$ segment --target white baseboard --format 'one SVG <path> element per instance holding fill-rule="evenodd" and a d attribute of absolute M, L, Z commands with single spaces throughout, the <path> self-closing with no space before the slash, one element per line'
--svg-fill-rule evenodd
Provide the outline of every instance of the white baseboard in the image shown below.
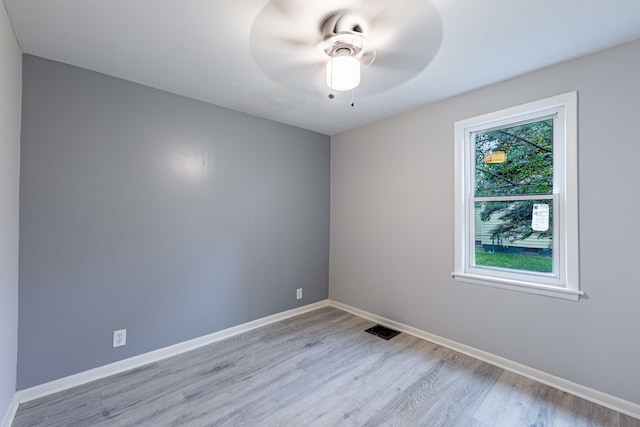
<path fill-rule="evenodd" d="M 30 401 L 116 374 L 124 372 L 151 363 L 155 362 L 192 350 L 196 349 L 245 332 L 324 307 L 329 305 L 329 300 L 319 302 L 272 315 L 210 334 L 119 361 L 33 387 L 16 392 L 16 410 L 19 403 Z"/>
<path fill-rule="evenodd" d="M 283 312 L 187 341 L 73 375 L 17 392 L 8 410 L 0 427 L 10 427 L 20 403 L 27 402 L 99 379 L 171 357 L 264 326 L 327 306 L 331 306 L 383 325 L 451 349 L 574 395 L 640 420 L 640 405 L 616 397 L 584 386 L 490 353 L 427 332 L 365 311 L 336 301 L 325 300 L 319 302 Z"/>
<path fill-rule="evenodd" d="M 359 309 L 348 305 L 331 300 L 329 305 L 371 321 L 431 342 L 483 361 L 506 370 L 523 376 L 600 405 L 635 418 L 640 419 L 640 405 L 590 388 L 504 358 L 424 331 Z"/>
<path fill-rule="evenodd" d="M 18 397 L 14 394 L 13 398 L 8 409 L 7 410 L 1 423 L 0 422 L 0 427 L 11 427 L 17 411 L 19 403 L 18 401 Z"/>

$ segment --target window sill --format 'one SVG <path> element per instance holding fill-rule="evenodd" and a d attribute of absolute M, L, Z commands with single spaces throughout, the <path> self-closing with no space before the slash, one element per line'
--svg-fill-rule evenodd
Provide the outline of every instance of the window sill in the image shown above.
<path fill-rule="evenodd" d="M 575 301 L 579 300 L 580 296 L 585 295 L 581 291 L 564 288 L 521 281 L 505 279 L 472 274 L 454 272 L 452 275 L 456 281 L 491 287 L 547 296 Z"/>

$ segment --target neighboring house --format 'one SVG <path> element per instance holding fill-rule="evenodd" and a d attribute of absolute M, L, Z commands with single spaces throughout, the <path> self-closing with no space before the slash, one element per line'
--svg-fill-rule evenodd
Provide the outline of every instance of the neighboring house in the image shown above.
<path fill-rule="evenodd" d="M 534 236 L 531 236 L 525 239 L 518 239 L 514 236 L 508 236 L 496 237 L 492 236 L 493 231 L 499 223 L 501 213 L 492 215 L 489 220 L 483 222 L 480 218 L 480 211 L 478 210 L 475 215 L 475 233 L 476 249 L 488 252 L 524 253 L 530 255 L 534 255 L 551 256 L 551 251 L 552 239 L 548 237 L 539 238 Z"/>

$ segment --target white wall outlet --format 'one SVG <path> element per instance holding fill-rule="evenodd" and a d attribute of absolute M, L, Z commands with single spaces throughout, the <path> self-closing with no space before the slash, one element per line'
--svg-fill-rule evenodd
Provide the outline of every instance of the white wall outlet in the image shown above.
<path fill-rule="evenodd" d="M 296 299 L 298 300 L 302 299 L 302 288 L 298 288 L 296 292 Z"/>
<path fill-rule="evenodd" d="M 126 345 L 126 329 L 121 329 L 123 330 L 118 330 L 114 331 L 113 336 L 113 348 L 114 348 Z"/>

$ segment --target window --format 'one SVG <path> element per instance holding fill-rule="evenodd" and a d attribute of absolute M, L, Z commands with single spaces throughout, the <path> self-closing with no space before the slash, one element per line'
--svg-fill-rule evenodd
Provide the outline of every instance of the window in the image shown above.
<path fill-rule="evenodd" d="M 456 255 L 454 277 L 459 281 L 575 300 L 581 295 L 578 278 L 577 147 L 577 92 L 569 93 L 469 119 L 455 123 L 456 222 L 455 237 Z"/>

